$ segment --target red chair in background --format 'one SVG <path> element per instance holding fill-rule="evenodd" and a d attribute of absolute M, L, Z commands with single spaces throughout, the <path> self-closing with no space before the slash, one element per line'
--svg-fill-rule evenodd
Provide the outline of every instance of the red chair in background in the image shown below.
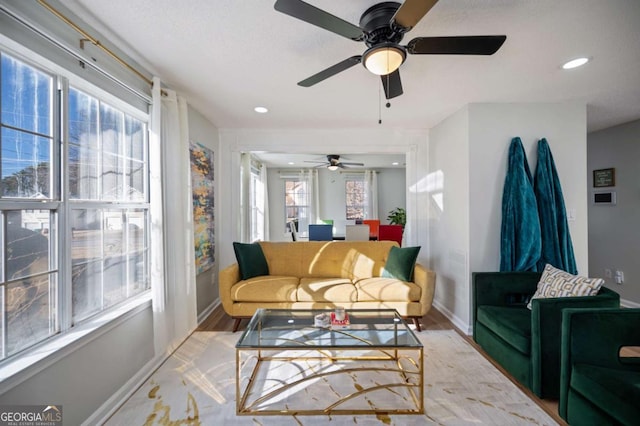
<path fill-rule="evenodd" d="M 402 241 L 403 229 L 401 225 L 379 225 L 378 240 L 381 241 L 385 240 L 386 241 L 396 241 L 402 247 Z"/>
<path fill-rule="evenodd" d="M 365 219 L 361 222 L 364 224 L 369 225 L 369 235 L 370 239 L 378 239 L 379 232 L 380 220 L 376 219 L 377 220 L 371 219 Z"/>

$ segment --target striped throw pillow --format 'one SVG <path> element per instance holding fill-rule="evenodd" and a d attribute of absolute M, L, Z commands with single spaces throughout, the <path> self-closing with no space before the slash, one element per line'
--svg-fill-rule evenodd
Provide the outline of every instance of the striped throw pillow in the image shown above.
<path fill-rule="evenodd" d="M 596 295 L 604 283 L 604 279 L 600 278 L 589 278 L 571 274 L 565 271 L 556 268 L 549 264 L 546 264 L 545 268 L 532 299 L 541 298 L 575 297 L 578 296 L 591 296 Z M 531 310 L 531 300 L 527 306 Z"/>

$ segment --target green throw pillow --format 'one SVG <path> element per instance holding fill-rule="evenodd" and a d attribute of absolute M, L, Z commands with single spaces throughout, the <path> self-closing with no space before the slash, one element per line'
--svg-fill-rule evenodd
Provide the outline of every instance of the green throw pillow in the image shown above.
<path fill-rule="evenodd" d="M 269 270 L 267 262 L 261 247 L 258 243 L 254 243 L 250 244 L 234 242 L 233 244 L 234 250 L 239 267 L 242 280 L 245 280 L 256 276 L 269 275 Z"/>
<path fill-rule="evenodd" d="M 413 273 L 417 258 L 421 247 L 407 247 L 401 248 L 393 246 L 390 251 L 381 277 L 395 278 L 404 281 L 410 282 L 413 278 Z"/>

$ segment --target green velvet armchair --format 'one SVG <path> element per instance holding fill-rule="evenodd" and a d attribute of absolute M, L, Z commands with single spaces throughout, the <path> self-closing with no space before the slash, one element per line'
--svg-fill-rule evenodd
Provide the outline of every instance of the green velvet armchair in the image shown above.
<path fill-rule="evenodd" d="M 626 346 L 640 347 L 640 309 L 607 309 L 581 310 L 568 309 L 563 312 L 561 355 L 561 379 L 559 405 L 559 413 L 571 426 L 592 425 L 640 425 L 640 356 L 620 358 L 620 349 Z"/>
<path fill-rule="evenodd" d="M 526 306 L 537 287 L 542 273 L 528 272 L 477 272 L 472 274 L 473 290 L 473 337 L 475 342 L 492 358 L 506 370 L 518 381 L 542 398 L 557 399 L 559 395 L 560 379 L 560 351 L 562 310 L 566 308 L 582 308 L 619 307 L 619 294 L 603 287 L 596 296 L 533 299 L 531 311 Z"/>

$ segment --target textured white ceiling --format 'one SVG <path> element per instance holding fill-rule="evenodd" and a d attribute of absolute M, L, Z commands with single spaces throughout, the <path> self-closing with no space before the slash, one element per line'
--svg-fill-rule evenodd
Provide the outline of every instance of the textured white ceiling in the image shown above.
<path fill-rule="evenodd" d="M 494 56 L 409 56 L 401 68 L 404 95 L 392 100 L 389 110 L 380 104 L 380 79 L 358 65 L 310 88 L 298 87 L 297 82 L 348 57 L 363 53 L 365 46 L 277 12 L 273 8 L 274 0 L 60 0 L 71 10 L 111 38 L 113 42 L 189 99 L 190 103 L 219 128 L 363 128 L 376 127 L 429 128 L 470 102 L 579 102 L 587 104 L 589 131 L 596 130 L 640 118 L 640 0 L 440 0 L 419 24 L 404 37 L 403 44 L 417 36 L 506 34 L 508 40 Z M 312 4 L 355 24 L 364 10 L 379 1 L 373 0 L 308 0 Z M 581 68 L 569 71 L 560 70 L 561 63 L 579 56 L 592 56 L 593 61 Z M 269 114 L 256 114 L 252 108 L 262 104 L 270 109 Z M 378 124 L 380 109 L 383 122 Z"/>

